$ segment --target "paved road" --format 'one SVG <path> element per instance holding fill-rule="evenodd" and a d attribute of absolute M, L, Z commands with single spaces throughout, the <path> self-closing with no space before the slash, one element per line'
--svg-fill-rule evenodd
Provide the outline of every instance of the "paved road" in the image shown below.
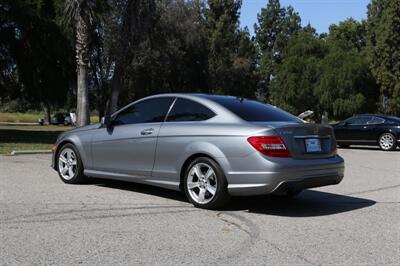
<path fill-rule="evenodd" d="M 48 155 L 5 157 L 0 157 L 0 264 L 8 265 L 57 264 L 115 265 L 124 264 L 225 264 L 314 265 L 337 264 L 398 265 L 400 258 L 400 152 L 383 152 L 372 149 L 341 149 L 340 153 L 346 160 L 346 176 L 341 185 L 306 191 L 295 199 L 287 200 L 271 197 L 236 198 L 225 211 L 206 211 L 193 208 L 179 193 L 146 186 L 121 182 L 95 180 L 90 185 L 65 185 L 58 178 L 57 174 L 49 167 Z"/>

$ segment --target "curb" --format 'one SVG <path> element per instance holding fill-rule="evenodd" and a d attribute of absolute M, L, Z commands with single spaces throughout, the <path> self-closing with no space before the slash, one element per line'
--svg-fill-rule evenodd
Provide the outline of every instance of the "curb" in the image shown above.
<path fill-rule="evenodd" d="M 53 152 L 50 150 L 18 150 L 16 151 L 12 151 L 10 155 L 13 156 L 17 155 L 32 154 L 50 154 Z"/>

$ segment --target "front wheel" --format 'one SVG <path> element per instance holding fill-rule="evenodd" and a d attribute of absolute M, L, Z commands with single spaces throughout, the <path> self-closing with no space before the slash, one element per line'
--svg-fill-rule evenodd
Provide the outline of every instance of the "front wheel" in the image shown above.
<path fill-rule="evenodd" d="M 218 164 L 210 158 L 205 157 L 201 157 L 196 159 L 190 164 L 185 173 L 184 180 L 184 186 L 185 194 L 193 205 L 200 208 L 209 209 L 216 209 L 225 205 L 230 200 L 230 196 L 227 190 L 227 182 L 224 173 Z"/>
<path fill-rule="evenodd" d="M 85 182 L 86 178 L 83 173 L 83 165 L 78 152 L 74 145 L 68 143 L 61 147 L 61 148 L 57 155 L 57 169 L 60 177 L 63 182 L 70 184 L 77 184 Z"/>
<path fill-rule="evenodd" d="M 396 140 L 394 135 L 390 133 L 385 133 L 380 136 L 378 141 L 379 147 L 383 150 L 387 151 L 391 151 L 396 149 Z"/>

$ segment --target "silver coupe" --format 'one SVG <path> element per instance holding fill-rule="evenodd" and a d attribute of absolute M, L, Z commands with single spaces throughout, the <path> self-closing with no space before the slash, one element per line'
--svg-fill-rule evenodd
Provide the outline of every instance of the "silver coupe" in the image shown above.
<path fill-rule="evenodd" d="M 243 98 L 202 94 L 163 94 L 148 97 L 132 103 L 113 114 L 103 118 L 102 123 L 74 129 L 60 135 L 53 149 L 52 167 L 57 170 L 63 182 L 73 184 L 82 183 L 89 177 L 115 179 L 153 185 L 176 190 L 183 190 L 190 201 L 197 207 L 212 209 L 219 208 L 226 204 L 231 196 L 261 195 L 270 193 L 292 196 L 300 193 L 303 189 L 337 184 L 342 180 L 344 173 L 344 161 L 337 153 L 334 132 L 330 126 L 306 123 L 302 120 L 274 106 Z"/>

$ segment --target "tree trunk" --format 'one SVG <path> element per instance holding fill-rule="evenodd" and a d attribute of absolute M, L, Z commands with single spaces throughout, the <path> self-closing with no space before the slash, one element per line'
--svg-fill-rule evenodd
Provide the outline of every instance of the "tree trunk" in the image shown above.
<path fill-rule="evenodd" d="M 112 78 L 111 91 L 111 95 L 110 99 L 108 103 L 107 114 L 110 115 L 115 112 L 117 111 L 118 105 L 119 93 L 120 95 L 121 81 L 120 77 L 121 75 L 121 69 L 120 64 L 119 62 L 115 63 L 117 64 L 113 79 Z"/>
<path fill-rule="evenodd" d="M 77 121 L 76 123 L 78 127 L 83 126 L 90 124 L 89 106 L 88 97 L 88 91 L 87 70 L 87 66 L 83 65 L 79 65 L 81 66 L 78 66 L 78 76 L 77 80 L 78 84 L 77 95 Z"/>
<path fill-rule="evenodd" d="M 45 103 L 44 106 L 44 123 L 47 124 L 45 125 L 50 124 L 51 118 L 51 109 L 49 104 L 47 103 Z"/>
<path fill-rule="evenodd" d="M 84 126 L 90 124 L 89 106 L 88 93 L 88 76 L 89 54 L 89 32 L 88 25 L 85 20 L 80 16 L 77 21 L 76 30 L 76 49 L 77 71 L 77 118 L 76 125 L 79 127 Z"/>

